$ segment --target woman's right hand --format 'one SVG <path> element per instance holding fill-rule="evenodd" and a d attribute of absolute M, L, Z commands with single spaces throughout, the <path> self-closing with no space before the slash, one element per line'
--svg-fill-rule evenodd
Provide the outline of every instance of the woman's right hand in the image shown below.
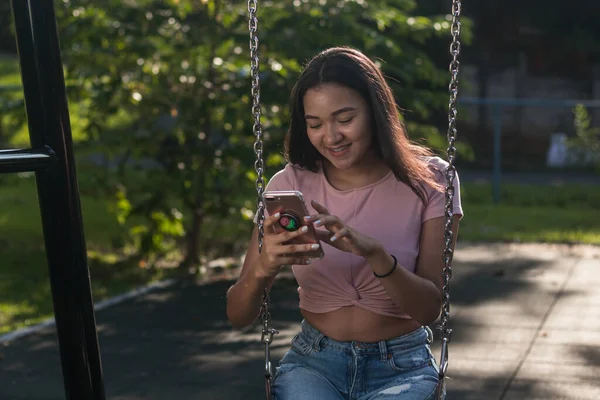
<path fill-rule="evenodd" d="M 260 264 L 257 273 L 260 277 L 267 278 L 275 277 L 279 272 L 283 265 L 289 265 L 310 264 L 311 259 L 303 255 L 302 253 L 317 249 L 320 244 L 283 244 L 292 239 L 300 236 L 308 231 L 308 227 L 304 226 L 297 230 L 292 232 L 286 231 L 277 232 L 276 228 L 281 214 L 275 213 L 264 220 L 264 234 L 262 250 L 260 254 Z"/>

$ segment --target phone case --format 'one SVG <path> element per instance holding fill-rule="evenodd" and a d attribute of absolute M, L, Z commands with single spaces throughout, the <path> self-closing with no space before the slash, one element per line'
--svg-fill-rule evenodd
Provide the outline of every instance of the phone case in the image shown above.
<path fill-rule="evenodd" d="M 265 207 L 270 215 L 280 212 L 281 214 L 279 227 L 276 225 L 279 232 L 286 230 L 294 231 L 306 225 L 310 229 L 304 234 L 285 243 L 296 243 L 300 244 L 313 243 L 320 243 L 317 238 L 315 229 L 312 225 L 305 222 L 304 216 L 310 215 L 301 191 L 268 191 L 264 193 Z M 324 257 L 324 252 L 321 245 L 318 249 L 304 253 L 307 257 L 315 259 L 320 259 Z"/>

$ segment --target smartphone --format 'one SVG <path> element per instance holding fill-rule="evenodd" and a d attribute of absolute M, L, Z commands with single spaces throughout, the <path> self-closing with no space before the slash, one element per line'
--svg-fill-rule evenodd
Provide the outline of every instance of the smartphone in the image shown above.
<path fill-rule="evenodd" d="M 278 212 L 280 213 L 279 224 L 275 226 L 278 232 L 287 231 L 294 231 L 304 226 L 308 226 L 308 231 L 304 234 L 291 240 L 284 244 L 309 244 L 318 243 L 320 248 L 303 253 L 306 257 L 314 259 L 320 259 L 324 257 L 324 252 L 319 240 L 317 239 L 316 232 L 312 224 L 308 224 L 303 217 L 310 215 L 302 194 L 300 191 L 268 191 L 264 193 L 265 207 L 269 214 L 272 215 Z"/>

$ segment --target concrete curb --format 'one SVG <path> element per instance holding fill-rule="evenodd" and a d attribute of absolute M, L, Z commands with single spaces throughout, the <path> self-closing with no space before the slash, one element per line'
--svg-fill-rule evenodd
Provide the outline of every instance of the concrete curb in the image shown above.
<path fill-rule="evenodd" d="M 130 299 L 141 296 L 155 290 L 165 288 L 174 284 L 178 281 L 174 279 L 168 279 L 161 281 L 155 282 L 148 285 L 136 288 L 130 291 L 99 302 L 95 304 L 94 308 L 96 312 L 123 302 Z M 32 326 L 18 329 L 0 336 L 0 343 L 7 343 L 26 336 L 40 331 L 44 329 L 55 325 L 55 321 L 53 317 Z"/>

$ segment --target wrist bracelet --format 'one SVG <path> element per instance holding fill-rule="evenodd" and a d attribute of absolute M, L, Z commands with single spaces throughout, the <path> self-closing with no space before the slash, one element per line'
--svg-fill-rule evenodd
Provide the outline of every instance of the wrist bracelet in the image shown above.
<path fill-rule="evenodd" d="M 397 261 L 396 257 L 392 254 L 390 254 L 394 261 L 394 264 L 391 270 L 388 272 L 384 274 L 380 275 L 373 271 L 374 275 L 378 278 L 384 278 L 392 274 L 396 268 L 397 266 Z"/>

